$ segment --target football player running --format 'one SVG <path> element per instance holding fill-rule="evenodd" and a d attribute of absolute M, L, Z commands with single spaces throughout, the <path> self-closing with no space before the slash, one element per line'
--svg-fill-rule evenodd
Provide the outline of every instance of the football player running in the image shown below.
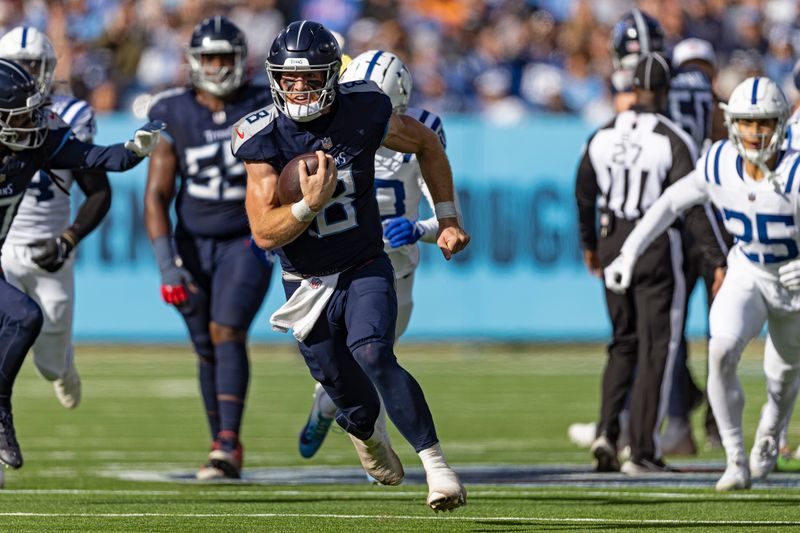
<path fill-rule="evenodd" d="M 164 301 L 176 307 L 186 323 L 198 360 L 198 377 L 212 442 L 208 460 L 196 473 L 197 479 L 240 478 L 243 456 L 240 432 L 249 380 L 249 362 L 246 343 L 249 328 L 266 294 L 271 278 L 271 263 L 262 264 L 249 249 L 250 230 L 244 205 L 246 176 L 243 164 L 230 153 L 231 125 L 252 109 L 267 105 L 270 101 L 267 91 L 249 84 L 246 75 L 247 48 L 244 33 L 226 18 L 215 15 L 195 26 L 186 54 L 191 74 L 191 87 L 170 90 L 156 96 L 149 112 L 150 118 L 164 120 L 168 126 L 150 161 L 145 198 L 145 222 L 162 276 L 161 294 Z M 174 194 L 177 174 L 181 177 L 176 200 L 177 224 L 173 235 L 170 225 L 169 208 Z"/>
<path fill-rule="evenodd" d="M 11 61 L 0 59 L 0 248 L 4 243 L 22 199 L 34 174 L 41 169 L 96 169 L 114 171 L 122 171 L 132 168 L 151 152 L 158 140 L 163 123 L 151 122 L 135 132 L 133 140 L 106 147 L 80 141 L 56 114 L 44 108 L 45 102 L 36 80 L 22 67 Z M 0 364 L 0 462 L 12 468 L 22 467 L 23 459 L 13 424 L 11 401 L 13 384 L 26 355 L 39 334 L 44 320 L 42 310 L 33 298 L 13 286 L 0 275 L 0 344 L 3 354 Z M 55 253 L 65 253 L 63 247 Z"/>
<path fill-rule="evenodd" d="M 247 211 L 256 245 L 264 249 L 275 249 L 280 257 L 287 302 L 270 318 L 274 328 L 285 331 L 291 328 L 310 371 L 337 406 L 336 422 L 348 432 L 366 471 L 381 484 L 396 485 L 404 479 L 403 467 L 377 421 L 382 397 L 389 417 L 422 459 L 429 488 L 427 504 L 436 511 L 453 509 L 466 503 L 466 490 L 444 457 L 427 402 L 417 381 L 398 363 L 393 351 L 397 318 L 397 302 L 394 271 L 384 250 L 383 233 L 375 190 L 375 155 L 381 144 L 394 151 L 415 154 L 432 196 L 439 225 L 437 244 L 447 259 L 467 246 L 469 238 L 457 219 L 450 166 L 441 143 L 433 131 L 411 117 L 393 113 L 391 101 L 372 81 L 359 80 L 338 84 L 342 55 L 332 34 L 320 24 L 312 21 L 294 21 L 274 40 L 266 63 L 274 104 L 248 115 L 234 126 L 233 154 L 244 160 L 247 171 Z M 303 199 L 291 205 L 280 205 L 277 195 L 278 172 L 296 155 L 316 150 L 320 168 L 310 176 L 304 164 L 299 169 Z"/>
<path fill-rule="evenodd" d="M 111 205 L 111 189 L 104 170 L 52 170 L 48 168 L 35 173 L 22 200 L 16 217 L 8 233 L 2 255 L 2 267 L 7 281 L 33 298 L 43 311 L 44 321 L 41 332 L 32 348 L 34 363 L 40 375 L 53 384 L 57 400 L 66 408 L 75 408 L 81 400 L 81 381 L 75 366 L 72 333 L 74 305 L 74 249 L 102 220 Z M 47 36 L 33 27 L 21 26 L 11 30 L 0 39 L 0 58 L 13 60 L 28 71 L 36 81 L 47 108 L 69 125 L 77 138 L 91 143 L 96 131 L 94 111 L 87 102 L 70 96 L 52 94 L 56 57 L 53 45 Z M 69 190 L 74 180 L 85 195 L 74 221 L 70 224 L 70 197 L 57 189 Z"/>
<path fill-rule="evenodd" d="M 421 173 L 416 155 L 397 152 L 381 146 L 375 156 L 375 189 L 384 230 L 384 248 L 394 268 L 398 305 L 395 339 L 399 339 L 407 328 L 413 307 L 413 286 L 415 271 L 419 261 L 418 240 L 435 244 L 439 225 L 435 216 L 419 221 L 419 205 L 423 196 L 433 210 L 434 204 Z M 391 100 L 394 113 L 405 114 L 414 118 L 434 131 L 445 147 L 445 135 L 440 117 L 429 111 L 407 107 L 413 83 L 411 74 L 396 54 L 380 50 L 371 50 L 358 55 L 341 74 L 340 83 L 368 80 L 375 82 Z M 299 436 L 299 450 L 302 457 L 310 458 L 318 451 L 336 414 L 336 407 L 318 382 L 315 389 L 313 406 L 307 422 Z M 382 408 L 377 424 L 385 425 L 385 413 Z"/>
<path fill-rule="evenodd" d="M 798 258 L 798 200 L 800 153 L 791 149 L 781 150 L 790 110 L 783 92 L 772 80 L 763 77 L 747 78 L 735 88 L 727 105 L 722 105 L 730 139 L 714 143 L 701 159 L 691 174 L 668 189 L 651 208 L 624 244 L 619 255 L 604 271 L 606 285 L 611 290 L 623 292 L 629 286 L 635 260 L 652 239 L 670 225 L 680 213 L 690 207 L 710 200 L 723 214 L 725 226 L 737 241 L 728 256 L 728 272 L 712 305 L 709 318 L 710 326 L 708 396 L 717 420 L 727 460 L 726 470 L 715 486 L 720 491 L 750 488 L 752 479 L 765 479 L 777 461 L 777 439 L 796 397 L 800 370 L 800 262 Z M 735 369 L 746 344 L 760 332 L 766 320 L 769 332 L 764 358 L 768 397 L 759 421 L 749 463 L 745 455 L 742 422 L 744 395 Z"/>

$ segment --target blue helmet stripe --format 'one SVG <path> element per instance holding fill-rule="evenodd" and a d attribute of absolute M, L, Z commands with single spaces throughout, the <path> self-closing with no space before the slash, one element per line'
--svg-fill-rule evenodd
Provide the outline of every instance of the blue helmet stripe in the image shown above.
<path fill-rule="evenodd" d="M 367 69 L 365 76 L 365 80 L 369 80 L 372 73 L 376 65 L 378 60 L 383 53 L 383 51 L 378 51 L 373 57 L 370 62 Z"/>
<path fill-rule="evenodd" d="M 28 28 L 27 26 L 23 26 L 21 46 L 22 48 L 26 48 L 27 38 Z"/>
<path fill-rule="evenodd" d="M 800 163 L 800 157 L 796 157 L 795 161 L 790 171 L 789 178 L 784 191 L 787 194 L 791 192 L 793 183 L 797 168 Z"/>
<path fill-rule="evenodd" d="M 721 152 L 724 146 L 727 141 L 723 141 L 720 145 L 715 154 L 714 161 L 714 168 L 713 170 L 715 183 L 718 185 L 720 184 L 719 165 L 719 161 Z"/>
<path fill-rule="evenodd" d="M 760 78 L 756 77 L 754 80 L 751 98 L 751 104 L 755 105 L 757 102 L 757 91 L 759 80 Z"/>

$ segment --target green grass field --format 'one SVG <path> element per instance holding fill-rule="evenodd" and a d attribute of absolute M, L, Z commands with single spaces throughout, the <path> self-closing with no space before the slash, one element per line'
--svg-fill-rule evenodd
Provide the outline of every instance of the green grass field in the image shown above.
<path fill-rule="evenodd" d="M 208 439 L 195 377 L 195 360 L 187 347 L 78 346 L 77 355 L 84 388 L 83 403 L 75 412 L 59 407 L 50 385 L 38 377 L 28 361 L 17 382 L 14 400 L 16 426 L 27 464 L 20 471 L 7 471 L 5 489 L 0 492 L 0 531 L 418 531 L 659 530 L 774 531 L 800 528 L 800 474 L 778 474 L 746 493 L 716 494 L 712 485 L 719 473 L 706 473 L 707 483 L 682 484 L 691 474 L 655 476 L 652 483 L 633 483 L 622 475 L 602 476 L 588 473 L 589 453 L 570 444 L 565 434 L 569 423 L 595 419 L 599 395 L 599 376 L 604 360 L 602 345 L 463 346 L 407 344 L 397 349 L 402 362 L 419 379 L 430 403 L 448 460 L 457 467 L 504 465 L 516 469 L 573 464 L 578 481 L 552 482 L 504 483 L 490 478 L 479 484 L 469 484 L 469 505 L 452 513 L 436 515 L 424 505 L 426 486 L 412 482 L 393 488 L 371 486 L 357 476 L 345 484 L 301 484 L 302 474 L 313 468 L 332 473 L 359 466 L 350 441 L 341 433 L 331 433 L 318 456 L 304 461 L 296 451 L 296 436 L 307 415 L 313 384 L 293 347 L 255 347 L 252 354 L 253 372 L 244 433 L 246 471 L 260 474 L 297 469 L 299 484 L 202 484 L 180 481 L 180 475 L 190 475 L 206 457 Z M 739 368 L 748 396 L 744 429 L 751 441 L 757 415 L 765 394 L 760 359 L 761 345 L 752 346 Z M 396 432 L 392 433 L 394 445 L 409 472 L 420 466 L 417 457 Z M 689 462 L 722 467 L 722 451 L 703 452 Z M 800 441 L 800 424 L 791 432 L 794 442 Z M 171 481 L 153 481 L 158 474 L 171 475 Z M 697 356 L 693 363 L 700 368 L 705 358 Z"/>

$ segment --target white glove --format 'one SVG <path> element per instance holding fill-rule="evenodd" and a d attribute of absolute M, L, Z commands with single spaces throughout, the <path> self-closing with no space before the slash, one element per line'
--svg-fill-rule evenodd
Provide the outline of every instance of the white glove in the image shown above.
<path fill-rule="evenodd" d="M 604 269 L 605 286 L 614 293 L 623 294 L 630 285 L 634 268 L 634 262 L 629 259 L 620 253 L 609 266 Z"/>
<path fill-rule="evenodd" d="M 785 264 L 778 269 L 780 283 L 789 290 L 796 290 L 800 289 L 800 260 L 794 260 Z"/>
<path fill-rule="evenodd" d="M 158 120 L 154 120 L 146 124 L 136 131 L 134 135 L 134 139 L 125 142 L 124 147 L 135 154 L 140 157 L 146 157 L 150 155 L 158 144 L 160 137 L 160 133 L 166 126 L 165 122 Z"/>

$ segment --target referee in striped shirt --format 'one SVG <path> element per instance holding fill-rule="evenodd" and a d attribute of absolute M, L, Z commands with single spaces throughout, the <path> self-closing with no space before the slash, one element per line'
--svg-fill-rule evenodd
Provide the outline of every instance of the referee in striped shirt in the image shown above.
<path fill-rule="evenodd" d="M 685 289 L 682 267 L 683 259 L 680 232 L 672 227 L 653 242 L 637 263 L 630 290 L 621 295 L 605 290 L 607 308 L 612 324 L 612 340 L 608 347 L 608 361 L 603 375 L 600 419 L 592 449 L 596 471 L 621 471 L 631 475 L 670 470 L 662 461 L 657 436 L 666 407 L 674 358 L 682 335 Z M 621 113 L 594 133 L 585 148 L 577 174 L 576 189 L 581 244 L 586 265 L 593 274 L 602 277 L 602 271 L 618 254 L 623 243 L 638 221 L 666 188 L 693 170 L 698 154 L 693 140 L 679 127 L 664 116 L 671 75 L 667 60 L 657 52 L 641 55 L 634 74 L 635 106 Z M 630 390 L 630 459 L 620 468 L 616 446 L 619 430 L 619 416 Z M 707 220 L 692 225 L 700 231 L 712 232 Z M 705 235 L 699 242 L 713 242 Z"/>

